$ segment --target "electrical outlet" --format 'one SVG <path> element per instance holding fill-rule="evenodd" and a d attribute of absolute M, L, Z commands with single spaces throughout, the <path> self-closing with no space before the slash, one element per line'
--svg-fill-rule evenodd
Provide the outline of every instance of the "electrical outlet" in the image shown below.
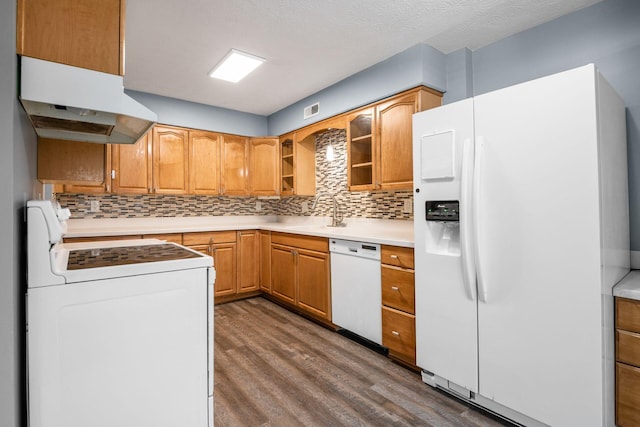
<path fill-rule="evenodd" d="M 412 213 L 413 207 L 412 200 L 410 199 L 405 199 L 404 201 L 403 212 L 406 213 Z"/>
<path fill-rule="evenodd" d="M 301 213 L 308 213 L 309 210 L 308 201 L 303 201 L 301 204 Z"/>
<path fill-rule="evenodd" d="M 255 206 L 256 211 L 260 212 L 262 207 L 261 205 L 261 201 L 257 200 L 259 201 L 256 201 L 256 205 Z"/>
<path fill-rule="evenodd" d="M 98 200 L 92 200 L 90 203 L 90 212 L 100 212 L 100 201 Z"/>

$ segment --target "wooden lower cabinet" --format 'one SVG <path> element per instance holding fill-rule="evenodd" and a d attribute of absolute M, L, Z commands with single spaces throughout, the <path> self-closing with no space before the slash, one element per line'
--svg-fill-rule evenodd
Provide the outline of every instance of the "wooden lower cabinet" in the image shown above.
<path fill-rule="evenodd" d="M 301 249 L 297 249 L 298 306 L 311 313 L 321 318 L 330 320 L 330 294 L 328 291 L 329 273 L 329 254 Z"/>
<path fill-rule="evenodd" d="M 241 293 L 254 291 L 258 291 L 260 287 L 259 278 L 259 262 L 260 248 L 259 243 L 260 235 L 258 231 L 254 230 L 237 231 L 237 243 L 238 247 L 237 262 L 238 266 L 237 293 Z"/>
<path fill-rule="evenodd" d="M 216 276 L 214 286 L 214 297 L 224 297 L 237 294 L 237 264 L 236 231 L 222 231 L 218 232 L 205 232 L 183 233 L 183 244 L 188 247 L 213 257 Z"/>
<path fill-rule="evenodd" d="M 640 301 L 622 298 L 615 298 L 616 346 L 616 426 L 621 427 L 640 427 Z"/>
<path fill-rule="evenodd" d="M 414 284 L 415 280 L 413 271 L 387 265 L 381 265 L 382 285 L 382 300 L 384 305 L 412 314 L 415 314 L 415 293 Z"/>
<path fill-rule="evenodd" d="M 640 368 L 617 362 L 616 365 L 616 426 L 621 427 L 640 426 Z"/>
<path fill-rule="evenodd" d="M 416 358 L 415 353 L 416 342 L 415 321 L 415 281 L 413 248 L 398 247 L 383 245 L 381 249 L 382 322 L 382 346 L 389 348 L 389 356 L 415 369 Z"/>
<path fill-rule="evenodd" d="M 415 349 L 416 345 L 415 322 L 415 316 L 383 305 L 382 310 L 382 344 L 389 349 L 389 356 L 399 359 L 412 365 L 415 365 Z"/>
<path fill-rule="evenodd" d="M 260 287 L 261 291 L 270 294 L 271 292 L 271 232 L 266 230 L 261 230 L 259 239 L 260 249 L 260 266 L 259 270 L 260 280 Z"/>
<path fill-rule="evenodd" d="M 292 304 L 296 304 L 296 261 L 295 248 L 276 244 L 271 244 L 271 287 L 272 295 Z"/>
<path fill-rule="evenodd" d="M 216 271 L 216 278 L 214 286 L 214 297 L 233 295 L 237 294 L 237 264 L 236 243 L 221 243 L 212 245 L 212 255 L 214 259 L 214 267 Z"/>
<path fill-rule="evenodd" d="M 183 233 L 183 244 L 213 257 L 216 276 L 214 287 L 214 296 L 217 302 L 224 302 L 254 294 L 258 294 L 260 289 L 259 276 L 260 257 L 259 230 L 240 230 L 238 231 Z"/>
<path fill-rule="evenodd" d="M 63 243 L 93 242 L 100 241 L 126 240 L 131 240 L 143 238 L 138 234 L 136 235 L 128 235 L 106 236 L 84 237 L 63 237 Z"/>
<path fill-rule="evenodd" d="M 142 236 L 142 238 L 147 239 L 156 239 L 165 241 L 182 245 L 182 233 L 168 233 L 166 234 L 146 234 Z"/>
<path fill-rule="evenodd" d="M 278 233 L 271 233 L 271 295 L 298 308 L 303 312 L 325 321 L 331 321 L 330 290 L 330 269 L 328 249 L 328 240 L 324 238 Z"/>

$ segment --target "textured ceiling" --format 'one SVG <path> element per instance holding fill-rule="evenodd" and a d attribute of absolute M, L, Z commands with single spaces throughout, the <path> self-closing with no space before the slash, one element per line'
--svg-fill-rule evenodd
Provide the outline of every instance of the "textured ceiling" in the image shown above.
<path fill-rule="evenodd" d="M 268 115 L 414 45 L 425 42 L 446 54 L 464 47 L 475 50 L 508 36 L 593 4 L 601 0 L 281 0 L 128 0 L 126 15 L 126 88 L 255 114 Z M 232 48 L 243 50 L 267 59 L 266 63 L 240 82 L 235 84 L 208 78 L 208 72 Z"/>

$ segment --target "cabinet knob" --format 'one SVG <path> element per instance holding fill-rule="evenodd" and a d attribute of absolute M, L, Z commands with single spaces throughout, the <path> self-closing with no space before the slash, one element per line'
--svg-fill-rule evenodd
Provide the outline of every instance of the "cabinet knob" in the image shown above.
<path fill-rule="evenodd" d="M 400 333 L 396 331 L 392 331 L 392 334 L 395 336 L 400 336 Z"/>
<path fill-rule="evenodd" d="M 393 286 L 390 288 L 394 291 L 399 291 L 399 288 L 397 286 Z"/>
<path fill-rule="evenodd" d="M 396 259 L 397 261 L 398 257 L 398 256 L 393 254 L 391 255 L 390 256 L 391 259 Z"/>

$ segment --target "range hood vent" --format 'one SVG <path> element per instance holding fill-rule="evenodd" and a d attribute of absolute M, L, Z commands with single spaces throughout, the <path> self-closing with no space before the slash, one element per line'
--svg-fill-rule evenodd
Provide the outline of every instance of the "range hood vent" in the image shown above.
<path fill-rule="evenodd" d="M 157 122 L 157 115 L 124 93 L 123 78 L 119 76 L 56 63 L 27 57 L 21 57 L 21 87 L 20 100 L 30 118 L 38 136 L 47 138 L 102 143 L 133 144 Z"/>
<path fill-rule="evenodd" d="M 84 122 L 75 120 L 68 120 L 34 115 L 30 118 L 35 129 L 39 130 L 40 129 L 66 131 L 85 133 L 96 135 L 110 136 L 115 126 Z"/>

